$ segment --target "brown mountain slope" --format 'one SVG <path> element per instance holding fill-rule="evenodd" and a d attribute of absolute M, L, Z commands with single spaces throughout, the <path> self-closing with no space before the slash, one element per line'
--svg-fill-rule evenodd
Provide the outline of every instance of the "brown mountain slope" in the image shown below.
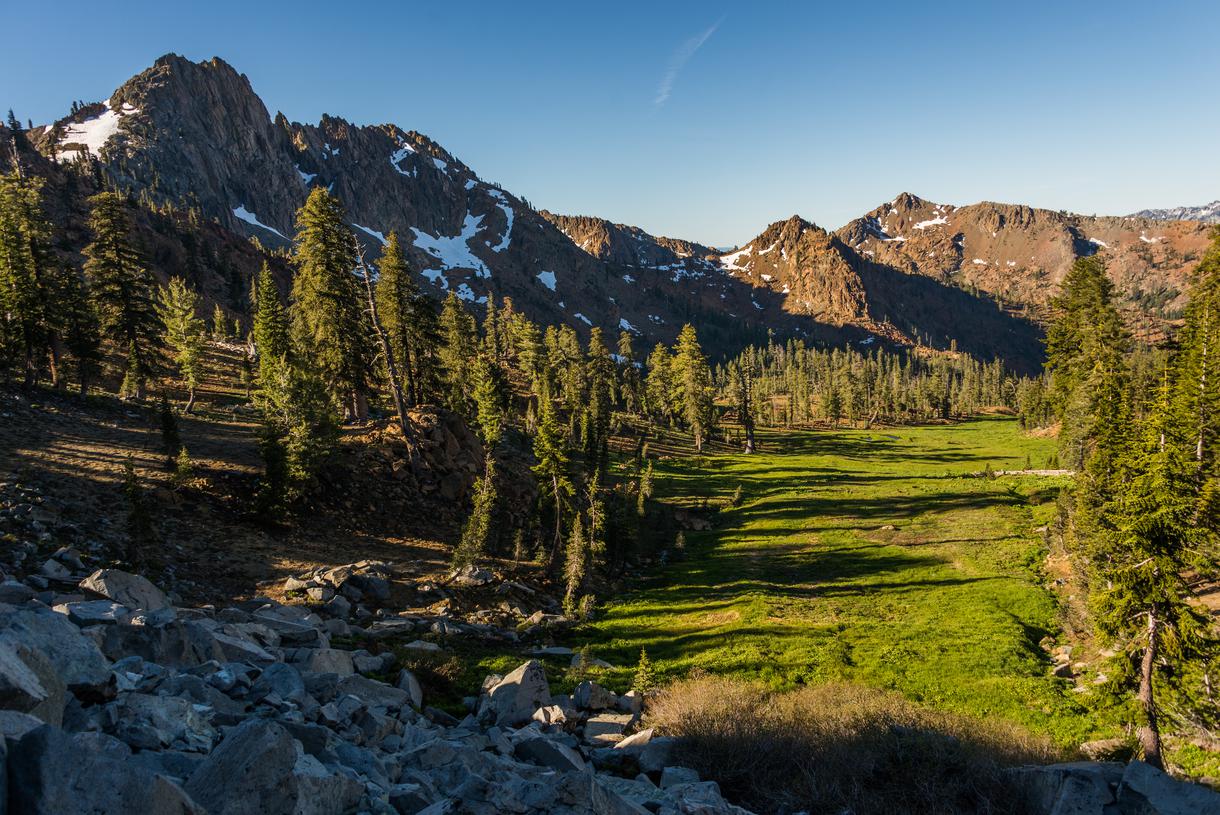
<path fill-rule="evenodd" d="M 639 229 L 590 218 L 570 218 L 537 212 L 525 201 L 490 183 L 427 137 L 394 125 L 358 126 L 328 115 L 312 126 L 271 116 L 244 76 L 219 59 L 197 63 L 169 54 L 119 87 L 106 102 L 91 105 L 29 135 L 46 155 L 73 161 L 68 177 L 108 181 L 150 203 L 193 208 L 223 230 L 255 237 L 266 246 L 288 248 L 295 212 L 313 186 L 325 185 L 343 200 L 354 229 L 371 249 L 393 230 L 405 241 L 410 260 L 436 296 L 451 290 L 476 307 L 489 296 L 510 296 L 518 308 L 543 323 L 567 322 L 583 332 L 596 325 L 610 332 L 630 330 L 644 342 L 671 341 L 683 323 L 693 322 L 713 353 L 733 352 L 744 343 L 795 336 L 831 343 L 868 341 L 875 334 L 899 344 L 924 343 L 1002 357 L 1027 369 L 1040 358 L 1035 328 L 977 298 L 958 303 L 954 322 L 940 318 L 936 301 L 959 296 L 936 281 L 924 281 L 918 292 L 854 252 L 840 239 L 814 227 L 790 226 L 782 239 L 792 244 L 793 261 L 783 272 L 790 291 L 762 279 L 762 265 L 754 276 L 740 274 L 705 245 L 651 236 Z M 152 259 L 159 274 L 179 273 L 180 265 Z M 237 311 L 246 308 L 242 291 L 236 290 L 226 304 Z M 1009 345 L 976 341 L 991 336 L 1023 336 Z M 70 244 L 77 251 L 88 236 L 77 233 Z"/>
<path fill-rule="evenodd" d="M 840 228 L 835 234 L 861 254 L 898 270 L 993 294 L 1007 303 L 1028 305 L 1040 315 L 1076 257 L 1101 253 L 1125 303 L 1143 315 L 1172 319 L 1184 306 L 1189 273 L 1209 239 L 1209 226 L 1196 222 L 1151 220 L 1138 218 L 1084 216 L 1022 206 L 987 202 L 961 207 L 936 204 L 907 193 Z"/>

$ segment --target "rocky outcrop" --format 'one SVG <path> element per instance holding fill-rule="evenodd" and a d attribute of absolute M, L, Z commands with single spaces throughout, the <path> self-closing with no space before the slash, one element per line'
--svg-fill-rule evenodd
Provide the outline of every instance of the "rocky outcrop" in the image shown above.
<path fill-rule="evenodd" d="M 1202 786 L 1177 780 L 1141 761 L 1134 761 L 1126 765 L 1110 762 L 1080 762 L 1039 767 L 1022 768 L 1013 772 L 1026 794 L 1026 806 L 1032 815 L 1065 815 L 1069 813 L 1097 813 L 1103 815 L 1220 815 L 1220 795 Z"/>
<path fill-rule="evenodd" d="M 105 622 L 71 620 L 66 594 L 52 589 L 16 605 L 0 606 L 0 729 L 9 811 L 50 815 L 141 812 L 153 815 L 294 815 L 433 813 L 745 813 L 724 800 L 715 784 L 667 763 L 650 731 L 622 738 L 639 720 L 639 704 L 587 682 L 576 696 L 552 695 L 541 663 L 529 660 L 505 677 L 489 678 L 463 721 L 426 707 L 426 697 L 410 670 L 396 670 L 395 652 L 332 648 L 331 636 L 375 642 L 409 633 L 386 617 L 359 628 L 313 608 L 262 601 L 224 609 L 164 607 L 161 615 L 138 618 L 139 607 Z M 365 562 L 318 572 L 299 584 L 361 589 L 361 600 L 390 596 L 378 588 L 391 572 L 382 564 Z M 147 605 L 157 597 L 139 576 L 108 568 L 85 579 L 90 585 Z M 470 583 L 470 590 L 490 590 L 495 577 Z M 376 678 L 397 674 L 394 685 Z M 47 690 L 59 678 L 58 694 Z"/>

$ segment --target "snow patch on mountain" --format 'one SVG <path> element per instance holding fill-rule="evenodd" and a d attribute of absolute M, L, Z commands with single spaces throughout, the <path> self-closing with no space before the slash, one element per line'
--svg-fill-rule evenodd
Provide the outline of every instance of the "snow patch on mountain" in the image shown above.
<path fill-rule="evenodd" d="M 488 194 L 499 202 L 497 205 L 505 215 L 507 223 L 502 239 L 497 245 L 491 247 L 492 251 L 499 253 L 510 246 L 511 234 L 514 222 L 514 212 L 503 192 L 495 188 L 487 190 Z"/>
<path fill-rule="evenodd" d="M 482 224 L 483 216 L 474 216 L 467 211 L 461 234 L 454 236 L 434 236 L 415 227 L 410 228 L 414 235 L 414 245 L 422 249 L 440 260 L 442 269 L 464 268 L 474 270 L 476 277 L 491 278 L 491 272 L 487 265 L 472 252 L 469 246 L 469 241 L 476 236 Z"/>
<path fill-rule="evenodd" d="M 234 216 L 243 221 L 249 224 L 271 232 L 285 240 L 289 240 L 287 237 L 277 230 L 259 221 L 255 214 L 247 210 L 244 205 L 240 205 L 232 210 Z"/>
<path fill-rule="evenodd" d="M 382 246 L 386 245 L 387 241 L 383 234 L 383 233 L 361 225 L 353 223 L 352 226 L 366 233 L 378 241 Z"/>
<path fill-rule="evenodd" d="M 536 277 L 541 283 L 553 292 L 556 291 L 557 282 L 555 273 L 550 271 L 540 271 Z"/>
<path fill-rule="evenodd" d="M 69 124 L 59 142 L 61 149 L 58 157 L 61 162 L 69 161 L 86 154 L 100 157 L 100 150 L 119 130 L 120 123 L 125 116 L 140 113 L 138 109 L 125 102 L 118 111 L 112 109 L 109 98 L 104 104 L 105 110 L 97 116 L 82 122 Z M 64 147 L 71 144 L 84 146 L 80 147 Z"/>

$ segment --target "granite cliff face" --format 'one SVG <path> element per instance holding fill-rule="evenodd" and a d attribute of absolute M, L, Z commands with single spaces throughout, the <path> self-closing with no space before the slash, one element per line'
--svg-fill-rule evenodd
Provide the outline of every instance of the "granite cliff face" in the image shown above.
<path fill-rule="evenodd" d="M 149 201 L 194 208 L 229 232 L 255 238 L 269 248 L 289 248 L 295 214 L 313 186 L 326 186 L 344 202 L 353 227 L 372 255 L 391 231 L 399 233 L 414 268 L 438 298 L 450 290 L 476 306 L 489 297 L 512 297 L 515 306 L 538 321 L 634 332 L 644 342 L 671 341 L 684 322 L 695 322 L 707 345 L 727 352 L 771 334 L 836 343 L 919 345 L 1001 357 L 1026 370 L 1040 360 L 1039 329 L 1034 322 L 1076 256 L 1107 252 L 1112 272 L 1131 308 L 1169 318 L 1183 305 L 1186 277 L 1208 237 L 1203 224 L 1130 218 L 1090 218 L 991 202 L 961 207 L 930 203 L 907 193 L 832 233 L 796 217 L 771 225 L 745 247 L 727 253 L 597 218 L 536 211 L 522 199 L 486 180 L 425 135 L 390 124 L 361 127 L 328 115 L 315 125 L 295 123 L 269 112 L 246 77 L 218 58 L 198 63 L 170 54 L 119 87 L 106 102 L 90 105 L 29 135 L 43 153 L 64 163 L 85 155 L 95 174 Z"/>

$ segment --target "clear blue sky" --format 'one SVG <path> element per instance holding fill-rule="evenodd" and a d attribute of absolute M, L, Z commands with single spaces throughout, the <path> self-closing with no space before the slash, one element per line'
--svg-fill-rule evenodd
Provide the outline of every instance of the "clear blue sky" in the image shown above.
<path fill-rule="evenodd" d="M 990 199 L 1089 213 L 1121 214 L 1145 207 L 1204 203 L 1220 197 L 1220 59 L 1220 4 L 1213 2 L 1005 2 L 731 3 L 715 0 L 688 3 L 336 2 L 57 2 L 11 3 L 2 16 L 6 31 L 0 57 L 0 105 L 38 123 L 64 115 L 72 99 L 99 100 L 162 53 L 173 51 L 197 60 L 219 55 L 247 74 L 271 111 L 314 123 L 324 111 L 361 123 L 393 122 L 428 133 L 487 179 L 554 211 L 600 216 L 715 245 L 744 243 L 771 221 L 797 213 L 832 229 L 904 190 L 955 205 Z"/>

